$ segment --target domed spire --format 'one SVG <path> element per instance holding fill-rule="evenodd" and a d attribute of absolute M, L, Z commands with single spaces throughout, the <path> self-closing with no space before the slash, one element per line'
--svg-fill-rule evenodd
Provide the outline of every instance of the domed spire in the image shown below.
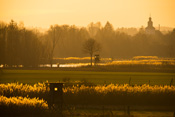
<path fill-rule="evenodd" d="M 151 19 L 153 18 L 149 17 L 149 21 L 153 20 Z"/>
<path fill-rule="evenodd" d="M 153 34 L 155 31 L 155 27 L 154 29 L 153 24 L 151 16 L 149 17 L 148 26 L 146 28 L 146 32 L 149 34 Z"/>
<path fill-rule="evenodd" d="M 153 27 L 153 24 L 151 16 L 150 18 L 149 16 L 148 27 Z"/>

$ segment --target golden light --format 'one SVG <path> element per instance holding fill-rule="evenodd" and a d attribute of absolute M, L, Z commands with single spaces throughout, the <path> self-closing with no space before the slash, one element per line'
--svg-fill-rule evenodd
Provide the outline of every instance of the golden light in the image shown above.
<path fill-rule="evenodd" d="M 54 87 L 54 91 L 57 91 L 59 89 L 55 88 Z"/>
<path fill-rule="evenodd" d="M 61 24 L 59 25 L 66 24 L 80 26 L 87 26 L 91 22 L 96 22 L 100 21 L 104 25 L 108 21 L 113 24 L 115 28 L 120 27 L 137 27 L 146 26 L 149 15 L 151 14 L 155 26 L 159 25 L 164 26 L 175 27 L 175 13 L 174 15 L 175 7 L 175 0 L 85 0 L 87 1 L 81 0 L 63 0 L 65 1 L 59 0 L 0 0 L 0 20 L 3 21 L 8 22 L 12 19 L 18 22 L 23 21 L 25 26 L 29 27 L 33 26 L 34 27 L 38 27 L 49 28 L 53 24 Z"/>

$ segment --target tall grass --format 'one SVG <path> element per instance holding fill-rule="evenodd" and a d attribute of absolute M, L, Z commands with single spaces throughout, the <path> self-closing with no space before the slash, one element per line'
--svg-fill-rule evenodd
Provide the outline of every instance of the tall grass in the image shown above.
<path fill-rule="evenodd" d="M 29 98 L 23 97 L 25 98 L 21 97 L 12 97 L 8 98 L 4 96 L 0 96 L 0 111 L 1 109 L 0 114 L 2 116 L 22 116 L 33 115 L 38 114 L 36 115 L 46 113 L 46 111 L 48 108 L 48 103 L 47 105 L 46 101 L 38 99 L 39 98 Z"/>
<path fill-rule="evenodd" d="M 33 108 L 35 108 L 48 109 L 48 105 L 47 104 L 43 99 L 41 100 L 38 98 L 30 98 L 18 96 L 16 97 L 12 97 L 8 98 L 4 96 L 0 96 L 0 106 L 4 106 L 17 107 Z"/>
<path fill-rule="evenodd" d="M 29 96 L 33 98 L 34 97 L 43 97 L 41 98 L 47 97 L 47 96 L 49 89 L 47 89 L 47 87 L 45 83 L 39 83 L 32 85 L 25 84 L 19 83 L 21 84 L 17 83 L 9 83 L 5 84 L 0 84 L 0 95 L 3 95 L 7 97 L 20 96 L 26 97 Z"/>
<path fill-rule="evenodd" d="M 67 103 L 76 104 L 81 104 L 85 105 L 89 104 L 106 105 L 167 105 L 171 106 L 174 105 L 175 107 L 175 102 L 173 101 L 175 97 L 175 87 L 173 86 L 156 86 L 158 85 L 153 86 L 145 85 L 140 86 L 134 85 L 136 86 L 130 86 L 127 84 L 122 85 L 118 85 L 110 84 L 111 85 L 103 86 L 91 86 L 93 87 L 85 86 L 77 87 L 77 86 L 70 88 L 65 88 L 64 91 L 65 96 L 65 100 Z"/>
<path fill-rule="evenodd" d="M 107 105 L 124 105 L 122 104 L 131 105 L 166 105 L 175 106 L 175 101 L 174 103 L 175 95 L 175 86 L 169 86 L 167 85 L 163 86 L 153 85 L 155 86 L 150 86 L 146 84 L 140 86 L 136 85 L 135 86 L 131 86 L 127 84 L 121 85 L 116 84 L 116 85 L 112 84 L 105 86 L 106 85 L 90 86 L 86 86 L 77 84 L 77 85 L 70 87 L 64 87 L 63 90 L 63 96 L 64 102 L 65 104 L 84 105 L 88 104 Z M 39 97 L 40 99 L 44 98 L 43 99 L 47 100 L 49 95 L 49 88 L 45 85 L 44 84 L 40 85 L 36 84 L 32 86 L 33 85 L 25 85 L 16 83 L 13 83 L 9 84 L 0 84 L 0 95 L 11 97 L 12 96 L 21 96 L 26 97 L 24 96 L 33 97 Z"/>
<path fill-rule="evenodd" d="M 130 59 L 122 59 L 106 58 L 100 58 L 100 63 L 104 63 L 100 65 L 126 65 L 130 64 L 135 65 L 141 64 L 142 65 L 162 65 L 166 64 L 171 65 L 175 65 L 175 59 L 173 58 L 159 58 L 156 56 L 136 56 Z M 55 63 L 82 63 L 83 65 L 90 61 L 90 57 L 81 57 L 83 58 L 77 57 L 70 57 L 66 58 L 54 58 Z M 94 60 L 94 56 L 92 59 Z"/>

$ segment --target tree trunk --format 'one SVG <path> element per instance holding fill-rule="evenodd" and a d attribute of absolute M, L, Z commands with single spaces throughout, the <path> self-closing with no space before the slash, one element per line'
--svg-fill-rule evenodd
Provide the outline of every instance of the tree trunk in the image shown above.
<path fill-rule="evenodd" d="M 51 69 L 52 67 L 52 60 L 53 62 L 52 57 L 50 61 Z"/>
<path fill-rule="evenodd" d="M 91 55 L 91 67 L 92 65 L 92 53 Z"/>
<path fill-rule="evenodd" d="M 53 58 L 53 54 L 51 54 L 49 60 L 50 58 L 50 64 L 52 69 Z M 53 52 L 52 51 L 52 53 L 53 53 Z"/>

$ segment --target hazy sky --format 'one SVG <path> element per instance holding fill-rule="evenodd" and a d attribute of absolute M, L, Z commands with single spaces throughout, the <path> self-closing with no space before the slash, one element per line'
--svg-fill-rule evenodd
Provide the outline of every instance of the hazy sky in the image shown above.
<path fill-rule="evenodd" d="M 66 24 L 80 26 L 87 26 L 91 22 L 96 22 L 100 21 L 104 25 L 108 21 L 113 24 L 114 28 L 121 27 L 137 27 L 146 26 L 148 19 L 151 13 L 154 24 L 152 25 L 157 26 L 159 25 L 164 26 L 175 27 L 175 0 L 0 0 L 0 20 L 3 21 L 8 22 L 12 19 L 18 22 L 23 21 L 25 26 L 30 26 L 47 28 L 54 24 L 60 24 L 58 25 Z"/>

